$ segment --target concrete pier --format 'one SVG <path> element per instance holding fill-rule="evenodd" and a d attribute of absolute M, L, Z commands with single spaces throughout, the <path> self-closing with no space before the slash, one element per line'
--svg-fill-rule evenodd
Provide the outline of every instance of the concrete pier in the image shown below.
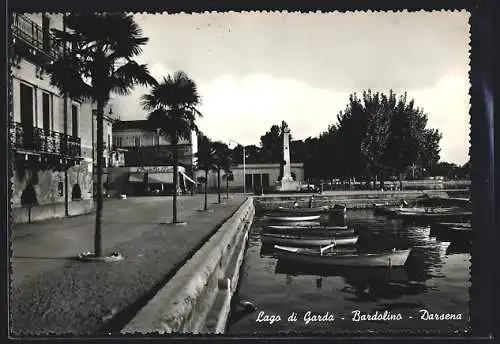
<path fill-rule="evenodd" d="M 139 312 L 121 332 L 122 334 L 141 333 L 223 333 L 230 310 L 231 299 L 238 283 L 240 267 L 254 213 L 253 201 L 249 198 L 230 219 L 223 223 L 220 229 L 195 254 L 191 259 L 187 261 L 171 279 Z"/>

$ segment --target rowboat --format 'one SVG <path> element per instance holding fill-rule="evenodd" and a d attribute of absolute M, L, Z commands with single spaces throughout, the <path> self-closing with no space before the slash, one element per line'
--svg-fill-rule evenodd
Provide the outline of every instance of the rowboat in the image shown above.
<path fill-rule="evenodd" d="M 307 229 L 314 230 L 321 229 L 326 230 L 339 231 L 343 231 L 348 230 L 348 226 L 344 226 L 320 225 L 306 225 L 300 226 L 280 225 L 268 225 L 264 227 L 265 229 L 276 230 L 298 229 L 307 230 Z"/>
<path fill-rule="evenodd" d="M 464 211 L 470 210 L 471 204 L 469 199 L 463 198 L 437 197 L 431 197 L 425 196 L 411 202 L 411 205 L 390 205 L 377 203 L 373 204 L 373 208 L 377 214 L 393 214 L 400 211 L 415 212 L 423 212 L 427 209 L 438 211 L 449 209 Z"/>
<path fill-rule="evenodd" d="M 306 235 L 293 235 L 270 233 L 261 233 L 261 239 L 264 244 L 281 244 L 285 245 L 308 246 L 321 246 L 335 244 L 335 246 L 355 245 L 358 240 L 358 236 L 336 236 L 330 235 L 326 236 L 314 235 L 316 236 Z"/>
<path fill-rule="evenodd" d="M 318 220 L 320 219 L 320 215 L 305 215 L 299 216 L 301 215 L 278 215 L 268 214 L 264 216 L 264 220 L 273 221 L 313 221 Z"/>
<path fill-rule="evenodd" d="M 415 220 L 435 221 L 458 220 L 467 220 L 471 218 L 473 212 L 454 209 L 450 210 L 451 209 L 440 211 L 435 209 L 431 210 L 427 209 L 424 211 L 396 211 L 394 214 L 395 217 L 400 219 Z"/>
<path fill-rule="evenodd" d="M 334 206 L 322 206 L 318 207 L 308 208 L 302 207 L 304 208 L 296 207 L 298 208 L 286 207 L 278 207 L 276 210 L 277 213 L 291 215 L 295 214 L 310 215 L 340 215 L 345 214 L 346 210 L 345 206 L 335 204 Z"/>
<path fill-rule="evenodd" d="M 318 249 L 309 249 L 294 247 L 290 247 L 275 245 L 275 248 L 280 259 L 288 260 L 299 263 L 333 266 L 375 267 L 380 266 L 391 267 L 404 266 L 411 251 L 411 249 L 398 250 L 394 249 L 393 250 L 376 253 L 339 254 L 328 254 L 327 252 L 331 245 Z"/>
<path fill-rule="evenodd" d="M 275 228 L 271 228 L 274 226 L 266 226 L 261 232 L 261 234 L 284 234 L 304 236 L 333 236 L 337 237 L 344 236 L 352 236 L 354 233 L 354 229 L 337 230 L 323 229 L 323 227 L 318 227 L 318 229 L 312 229 L 305 227 L 295 227 Z"/>

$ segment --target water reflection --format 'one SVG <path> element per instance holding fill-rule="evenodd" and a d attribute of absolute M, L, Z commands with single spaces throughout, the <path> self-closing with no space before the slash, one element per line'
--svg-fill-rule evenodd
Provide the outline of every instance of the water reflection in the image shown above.
<path fill-rule="evenodd" d="M 293 311 L 301 313 L 306 310 L 336 312 L 340 314 L 349 314 L 352 310 L 358 308 L 367 311 L 400 309 L 411 312 L 426 307 L 436 312 L 460 312 L 467 313 L 467 306 L 469 281 L 467 256 L 470 252 L 470 240 L 459 240 L 437 231 L 428 224 L 405 223 L 399 219 L 390 219 L 384 216 L 374 215 L 372 210 L 347 211 L 347 218 L 333 219 L 327 224 L 347 227 L 354 229 L 359 238 L 357 245 L 350 247 L 338 247 L 333 250 L 345 252 L 372 252 L 393 248 L 413 248 L 404 268 L 383 268 L 323 267 L 319 268 L 313 265 L 300 264 L 278 259 L 272 245 L 261 245 L 260 232 L 265 223 L 257 216 L 253 225 L 242 271 L 238 295 L 255 302 L 259 309 L 267 312 L 287 314 Z M 277 332 L 293 327 L 288 323 L 276 324 L 272 327 L 255 322 L 256 315 L 238 313 L 238 306 L 231 312 L 231 324 L 228 331 L 241 333 L 257 331 L 264 332 Z M 315 331 L 314 327 L 309 326 L 305 328 L 297 324 L 293 329 L 300 330 Z M 329 330 L 318 323 L 316 330 Z M 408 328 L 413 328 L 416 323 L 408 323 Z M 449 326 L 462 326 L 462 324 L 452 324 Z M 419 323 L 423 327 L 431 325 Z"/>
<path fill-rule="evenodd" d="M 397 299 L 405 295 L 416 295 L 425 292 L 427 288 L 424 283 L 416 283 L 409 278 L 405 268 L 366 268 L 360 267 L 352 268 L 340 267 L 318 268 L 312 265 L 298 264 L 292 264 L 286 261 L 278 259 L 275 270 L 275 274 L 282 275 L 286 275 L 286 283 L 291 285 L 293 276 L 314 276 L 317 290 L 322 290 L 323 278 L 334 277 L 341 277 L 345 285 L 340 291 L 345 294 L 345 300 L 359 302 L 365 302 L 378 301 L 382 299 Z"/>

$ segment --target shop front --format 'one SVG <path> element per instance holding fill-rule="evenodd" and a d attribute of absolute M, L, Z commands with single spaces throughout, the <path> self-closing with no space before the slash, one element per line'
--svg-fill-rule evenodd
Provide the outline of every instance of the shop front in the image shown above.
<path fill-rule="evenodd" d="M 153 166 L 151 167 L 131 167 L 129 174 L 129 190 L 132 195 L 171 195 L 174 193 L 173 170 L 173 166 Z M 196 183 L 192 178 L 187 175 L 184 167 L 180 166 L 178 168 L 178 183 L 177 194 L 186 194 L 194 190 Z"/>

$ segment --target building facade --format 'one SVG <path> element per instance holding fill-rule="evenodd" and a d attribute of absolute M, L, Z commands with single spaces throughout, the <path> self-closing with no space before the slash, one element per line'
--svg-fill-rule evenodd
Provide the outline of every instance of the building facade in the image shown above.
<path fill-rule="evenodd" d="M 10 147 L 12 167 L 11 190 L 12 218 L 15 224 L 60 216 L 81 214 L 93 210 L 92 151 L 92 103 L 62 96 L 58 89 L 50 85 L 50 77 L 44 73 L 42 66 L 61 55 L 63 50 L 53 45 L 54 40 L 50 32 L 52 28 L 63 29 L 63 15 L 55 14 L 14 14 L 12 25 L 12 51 L 10 87 L 11 93 L 11 102 L 9 122 Z"/>
<path fill-rule="evenodd" d="M 123 193 L 131 195 L 164 194 L 173 194 L 173 151 L 170 142 L 163 136 L 148 127 L 146 120 L 134 120 L 132 121 L 115 121 L 112 126 L 112 143 L 114 151 L 121 150 L 124 156 L 124 166 L 120 168 L 109 168 L 108 183 L 110 194 Z M 179 182 L 177 193 L 186 193 L 192 190 L 195 183 L 194 174 L 195 155 L 197 151 L 197 133 L 193 131 L 189 140 L 182 139 L 178 144 Z"/>
<path fill-rule="evenodd" d="M 252 192 L 256 189 L 260 189 L 261 185 L 266 190 L 272 190 L 280 176 L 280 163 L 269 163 L 267 164 L 246 164 L 244 168 L 242 163 L 231 168 L 231 173 L 232 177 L 229 178 L 229 188 L 234 191 L 242 191 L 245 184 L 246 192 Z M 304 170 L 303 163 L 291 163 L 291 174 L 295 181 L 300 182 L 304 182 Z M 213 190 L 217 188 L 217 173 L 214 171 L 210 171 L 208 177 L 207 189 Z M 226 174 L 221 170 L 221 187 L 226 188 Z M 196 178 L 205 177 L 205 171 L 196 171 Z"/>

